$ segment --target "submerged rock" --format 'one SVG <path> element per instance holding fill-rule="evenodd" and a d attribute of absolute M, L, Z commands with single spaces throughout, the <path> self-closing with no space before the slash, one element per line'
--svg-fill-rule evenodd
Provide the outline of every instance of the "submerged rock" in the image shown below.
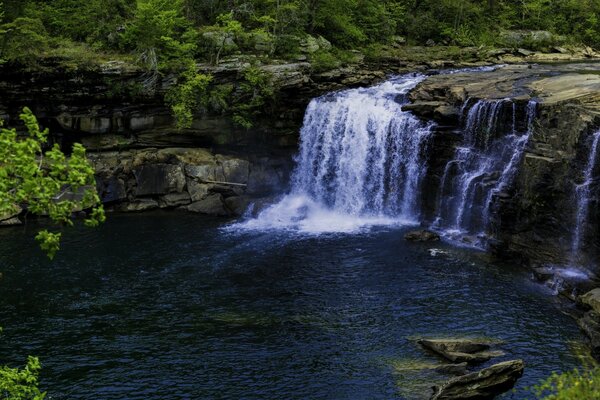
<path fill-rule="evenodd" d="M 202 214 L 217 216 L 228 216 L 232 213 L 225 207 L 222 195 L 217 193 L 209 196 L 202 200 L 193 203 L 187 206 L 183 207 L 185 210 Z"/>
<path fill-rule="evenodd" d="M 593 309 L 596 313 L 600 313 L 600 288 L 596 288 L 588 292 L 579 298 L 581 303 Z"/>
<path fill-rule="evenodd" d="M 441 386 L 433 388 L 435 392 L 430 400 L 476 399 L 492 399 L 498 395 L 511 389 L 523 374 L 524 368 L 524 362 L 521 360 L 513 360 L 500 363 L 473 373 L 451 379 Z"/>
<path fill-rule="evenodd" d="M 591 354 L 596 360 L 600 360 L 600 315 L 594 311 L 590 311 L 586 313 L 585 312 L 584 316 L 576 321 L 581 329 L 590 340 Z"/>
<path fill-rule="evenodd" d="M 479 363 L 487 361 L 492 358 L 504 355 L 502 351 L 488 351 L 491 345 L 485 342 L 472 339 L 421 339 L 417 342 L 425 348 L 455 363 Z"/>
<path fill-rule="evenodd" d="M 404 238 L 409 241 L 422 242 L 426 242 L 439 241 L 440 237 L 437 233 L 427 230 L 419 230 L 417 231 L 413 231 L 405 234 Z"/>

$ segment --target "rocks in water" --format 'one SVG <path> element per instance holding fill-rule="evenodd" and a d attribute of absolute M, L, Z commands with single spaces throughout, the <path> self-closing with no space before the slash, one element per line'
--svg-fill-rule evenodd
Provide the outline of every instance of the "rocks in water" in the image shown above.
<path fill-rule="evenodd" d="M 519 378 L 523 375 L 524 367 L 524 362 L 521 360 L 513 360 L 500 363 L 473 373 L 450 379 L 450 380 L 441 386 L 433 388 L 435 392 L 430 400 L 487 399 L 492 399 L 498 395 L 512 389 Z"/>
<path fill-rule="evenodd" d="M 489 342 L 480 341 L 473 339 L 421 339 L 416 342 L 425 348 L 455 363 L 479 363 L 487 361 L 492 358 L 504 355 L 502 351 L 489 351 L 490 347 Z"/>
<path fill-rule="evenodd" d="M 191 200 L 190 195 L 186 192 L 181 193 L 173 193 L 165 195 L 160 197 L 158 201 L 160 208 L 172 208 L 190 204 Z"/>
<path fill-rule="evenodd" d="M 534 279 L 552 288 L 559 294 L 573 301 L 578 301 L 578 296 L 589 291 L 595 287 L 598 279 L 595 274 L 582 268 L 577 268 L 548 265 L 538 266 L 533 268 L 533 275 Z"/>
<path fill-rule="evenodd" d="M 217 216 L 228 216 L 232 213 L 226 208 L 221 194 L 216 193 L 209 196 L 202 200 L 193 203 L 187 206 L 183 207 L 185 210 L 197 213 L 210 215 Z"/>
<path fill-rule="evenodd" d="M 590 340 L 591 354 L 596 360 L 600 360 L 600 314 L 594 311 L 588 311 L 577 322 L 580 328 Z"/>
<path fill-rule="evenodd" d="M 418 242 L 430 242 L 439 241 L 440 237 L 437 233 L 427 230 L 419 230 L 413 231 L 408 233 L 404 235 L 405 240 L 409 241 Z"/>
<path fill-rule="evenodd" d="M 156 200 L 147 198 L 141 198 L 128 203 L 122 204 L 118 209 L 119 211 L 132 212 L 137 212 L 146 211 L 158 208 L 160 206 Z"/>
<path fill-rule="evenodd" d="M 174 192 L 182 192 L 185 185 L 185 177 L 180 167 L 175 165 L 165 164 L 151 164 L 147 165 L 143 165 L 133 171 L 137 184 L 136 196 L 153 195 Z"/>
<path fill-rule="evenodd" d="M 600 288 L 596 288 L 579 297 L 580 303 L 589 307 L 594 311 L 600 315 Z"/>
<path fill-rule="evenodd" d="M 437 373 L 438 372 L 446 374 L 459 375 L 463 375 L 467 374 L 467 371 L 468 363 L 464 362 L 456 364 L 446 364 L 438 366 L 434 369 Z"/>
<path fill-rule="evenodd" d="M 582 317 L 577 320 L 578 324 L 581 329 L 590 340 L 591 353 L 595 359 L 600 360 L 600 288 L 596 288 L 579 297 L 578 304 L 587 308 L 591 308 L 591 310 L 586 312 Z"/>
<path fill-rule="evenodd" d="M 13 211 L 5 213 L 6 214 L 0 214 L 0 226 L 9 226 L 19 225 L 23 224 L 19 217 L 23 210 L 22 208 L 16 205 L 14 206 L 13 207 Z"/>
<path fill-rule="evenodd" d="M 96 170 L 97 187 L 103 202 L 110 203 L 113 209 L 123 211 L 141 211 L 154 208 L 178 208 L 188 206 L 189 211 L 215 215 L 243 214 L 253 199 L 268 196 L 286 180 L 291 168 L 290 158 L 260 157 L 244 158 L 232 155 L 214 154 L 204 148 L 172 148 L 156 149 L 149 149 L 114 152 L 89 153 Z"/>

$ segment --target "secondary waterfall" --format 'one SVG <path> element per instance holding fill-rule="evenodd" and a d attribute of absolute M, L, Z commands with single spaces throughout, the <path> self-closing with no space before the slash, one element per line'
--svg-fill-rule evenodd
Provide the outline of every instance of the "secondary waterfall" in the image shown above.
<path fill-rule="evenodd" d="M 467 113 L 464 123 L 462 143 L 456 148 L 454 157 L 446 166 L 441 182 L 438 198 L 437 218 L 434 223 L 434 227 L 442 230 L 450 236 L 478 235 L 485 236 L 490 224 L 491 214 L 497 196 L 507 190 L 515 178 L 531 133 L 536 112 L 536 104 L 533 100 L 527 105 L 525 126 L 521 129 L 517 119 L 517 105 L 508 99 L 478 101 L 469 108 L 471 102 L 467 102 L 463 111 Z"/>
<path fill-rule="evenodd" d="M 278 203 L 264 210 L 257 218 L 238 224 L 239 227 L 254 229 L 293 229 L 312 232 L 325 232 L 352 231 L 366 225 L 417 222 L 419 218 L 419 197 L 421 182 L 426 170 L 423 158 L 424 148 L 431 131 L 431 126 L 420 121 L 409 113 L 402 110 L 402 105 L 407 103 L 407 93 L 425 78 L 420 75 L 409 75 L 396 78 L 374 87 L 348 90 L 330 94 L 313 100 L 307 109 L 301 134 L 301 144 L 290 192 Z"/>
<path fill-rule="evenodd" d="M 592 135 L 592 142 L 584 174 L 584 182 L 575 186 L 575 192 L 577 204 L 575 222 L 575 226 L 571 249 L 571 262 L 576 263 L 580 255 L 588 219 L 590 204 L 590 199 L 592 194 L 591 190 L 591 186 L 597 176 L 594 172 L 597 165 L 597 159 L 598 147 L 600 140 L 600 130 Z"/>

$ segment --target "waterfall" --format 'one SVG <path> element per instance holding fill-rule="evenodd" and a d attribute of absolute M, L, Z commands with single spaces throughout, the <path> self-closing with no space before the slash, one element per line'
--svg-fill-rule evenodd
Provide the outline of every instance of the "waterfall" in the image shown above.
<path fill-rule="evenodd" d="M 575 263 L 580 254 L 582 246 L 589 213 L 589 207 L 591 194 L 591 186 L 595 177 L 594 172 L 597 162 L 598 145 L 600 141 L 600 130 L 592 135 L 592 142 L 584 174 L 584 180 L 582 184 L 576 185 L 575 192 L 577 205 L 575 219 L 575 228 L 572 241 L 571 250 L 571 262 Z"/>
<path fill-rule="evenodd" d="M 434 227 L 443 231 L 449 236 L 464 236 L 473 235 L 484 236 L 489 228 L 495 197 L 509 188 L 515 178 L 531 133 L 536 112 L 536 103 L 532 100 L 527 107 L 527 118 L 525 132 L 519 132 L 517 120 L 517 108 L 515 103 L 508 99 L 478 101 L 469 108 L 467 102 L 463 112 L 467 112 L 464 123 L 462 143 L 456 148 L 454 157 L 446 166 L 441 182 L 438 198 L 438 208 Z"/>
<path fill-rule="evenodd" d="M 255 218 L 236 225 L 243 228 L 256 229 L 290 229 L 314 232 L 324 232 L 353 231 L 367 225 L 399 223 L 416 223 L 419 219 L 419 198 L 421 182 L 426 170 L 423 158 L 424 148 L 431 132 L 431 126 L 420 121 L 409 113 L 402 110 L 402 105 L 408 102 L 407 93 L 425 78 L 420 75 L 409 75 L 396 78 L 374 87 L 348 90 L 330 94 L 313 100 L 307 108 L 301 133 L 301 145 L 292 179 L 291 190 L 280 202 L 266 209 Z"/>

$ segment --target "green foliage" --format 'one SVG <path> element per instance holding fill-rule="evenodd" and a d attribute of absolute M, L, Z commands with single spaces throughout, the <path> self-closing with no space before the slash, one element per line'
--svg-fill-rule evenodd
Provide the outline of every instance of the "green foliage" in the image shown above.
<path fill-rule="evenodd" d="M 249 67 L 243 71 L 240 86 L 241 97 L 232 107 L 234 112 L 233 119 L 235 123 L 249 130 L 253 125 L 253 119 L 265 112 L 265 108 L 270 100 L 272 100 L 275 94 L 275 88 L 270 74 L 256 67 Z"/>
<path fill-rule="evenodd" d="M 539 385 L 533 388 L 533 392 L 539 400 L 572 400 L 577 399 L 596 400 L 600 399 L 600 368 L 596 368 L 585 372 L 581 372 L 577 370 L 561 374 L 554 374 Z"/>
<path fill-rule="evenodd" d="M 197 33 L 192 27 L 189 21 L 183 16 L 182 0 L 137 0 L 137 7 L 133 18 L 127 25 L 121 36 L 123 48 L 134 50 L 138 55 L 144 66 L 151 71 L 156 71 L 178 65 L 180 60 L 192 57 L 196 49 Z"/>
<path fill-rule="evenodd" d="M 338 60 L 331 52 L 322 51 L 318 51 L 311 56 L 311 63 L 312 67 L 315 72 L 322 72 L 333 69 L 339 66 L 340 62 Z"/>
<path fill-rule="evenodd" d="M 0 367 L 0 398 L 8 400 L 43 400 L 47 394 L 41 392 L 38 387 L 38 377 L 41 369 L 41 365 L 38 358 L 29 356 L 27 363 L 23 369 L 14 368 L 10 368 L 6 366 Z"/>
<path fill-rule="evenodd" d="M 97 193 L 93 167 L 86 158 L 84 147 L 78 143 L 73 146 L 71 155 L 67 157 L 56 144 L 48 150 L 44 151 L 48 144 L 48 130 L 40 130 L 35 115 L 26 107 L 20 116 L 29 134 L 25 137 L 19 137 L 15 129 L 0 129 L 0 215 L 13 214 L 17 206 L 24 208 L 30 213 L 37 215 L 47 215 L 55 224 L 72 226 L 72 213 L 77 210 L 92 209 L 85 222 L 89 226 L 96 226 L 105 220 L 104 211 Z M 53 258 L 58 246 L 60 235 L 43 232 L 39 233 L 37 239 L 50 258 Z"/>
<path fill-rule="evenodd" d="M 99 48 L 108 48 L 117 46 L 119 28 L 124 25 L 126 20 L 132 16 L 135 10 L 135 2 L 127 0 L 87 0 L 83 2 L 79 0 L 52 0 L 48 1 L 40 1 L 30 4 L 25 12 L 28 16 L 40 19 L 48 31 L 55 36 L 61 36 L 76 41 L 85 42 Z"/>
<path fill-rule="evenodd" d="M 11 22 L 0 25 L 0 63 L 14 61 L 25 64 L 29 64 L 33 62 L 47 49 L 48 43 L 48 37 L 42 22 L 38 19 L 20 17 Z"/>
<path fill-rule="evenodd" d="M 190 63 L 187 69 L 180 75 L 178 83 L 168 93 L 166 97 L 167 102 L 169 103 L 179 129 L 187 128 L 191 127 L 193 121 L 194 113 L 198 112 L 200 107 L 207 107 L 210 97 L 209 85 L 212 81 L 212 76 L 198 73 L 194 63 Z"/>

